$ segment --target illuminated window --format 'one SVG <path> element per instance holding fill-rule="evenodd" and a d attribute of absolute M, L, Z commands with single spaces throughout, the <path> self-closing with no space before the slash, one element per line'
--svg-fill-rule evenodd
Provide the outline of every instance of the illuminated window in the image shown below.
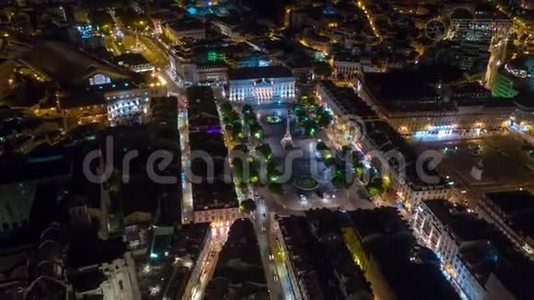
<path fill-rule="evenodd" d="M 89 78 L 89 84 L 92 85 L 102 85 L 111 83 L 111 78 L 108 76 L 104 74 L 95 74 L 94 76 Z"/>
<path fill-rule="evenodd" d="M 87 24 L 76 27 L 78 30 L 82 39 L 87 39 L 92 37 L 93 35 L 93 30 L 92 25 L 88 24 Z"/>

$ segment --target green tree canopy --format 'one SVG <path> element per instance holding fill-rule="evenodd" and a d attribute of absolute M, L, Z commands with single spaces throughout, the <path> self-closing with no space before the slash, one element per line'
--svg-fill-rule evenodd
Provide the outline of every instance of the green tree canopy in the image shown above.
<path fill-rule="evenodd" d="M 316 120 L 319 126 L 321 127 L 325 127 L 331 124 L 333 118 L 332 114 L 328 110 L 321 106 L 318 106 L 316 110 Z"/>
<path fill-rule="evenodd" d="M 248 115 L 252 115 L 254 114 L 254 110 L 252 106 L 248 104 L 247 104 L 243 106 L 242 110 L 242 114 L 246 116 Z"/>
<path fill-rule="evenodd" d="M 240 204 L 240 208 L 244 213 L 248 213 L 249 214 L 255 211 L 257 207 L 256 202 L 252 199 L 249 199 L 251 198 L 243 200 Z"/>
<path fill-rule="evenodd" d="M 322 151 L 327 150 L 329 149 L 325 143 L 321 141 L 322 142 L 318 142 L 316 146 L 316 150 L 318 151 Z"/>
<path fill-rule="evenodd" d="M 304 121 L 302 125 L 303 129 L 304 128 L 306 136 L 307 136 L 310 138 L 312 138 L 316 136 L 318 129 L 317 123 L 313 121 L 308 119 L 309 120 Z"/>
<path fill-rule="evenodd" d="M 265 143 L 262 144 L 256 148 L 257 152 L 258 153 L 266 160 L 268 161 L 272 159 L 272 150 L 269 144 Z"/>
<path fill-rule="evenodd" d="M 316 62 L 314 65 L 314 71 L 315 75 L 322 77 L 327 77 L 331 75 L 333 71 L 332 67 L 326 62 Z"/>

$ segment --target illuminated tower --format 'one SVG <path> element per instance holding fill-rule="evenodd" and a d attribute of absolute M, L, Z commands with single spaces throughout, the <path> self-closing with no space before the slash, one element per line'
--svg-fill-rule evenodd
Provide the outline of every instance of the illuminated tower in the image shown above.
<path fill-rule="evenodd" d="M 291 134 L 290 125 L 290 115 L 289 111 L 288 111 L 286 123 L 286 132 L 280 142 L 283 148 L 286 149 L 289 145 L 293 147 L 294 145 Z"/>

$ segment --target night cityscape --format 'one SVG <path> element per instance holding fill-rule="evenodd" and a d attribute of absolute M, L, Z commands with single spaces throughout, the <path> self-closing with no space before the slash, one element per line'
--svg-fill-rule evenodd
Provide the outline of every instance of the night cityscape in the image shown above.
<path fill-rule="evenodd" d="M 0 300 L 530 300 L 534 299 L 534 0 L 0 0 Z"/>

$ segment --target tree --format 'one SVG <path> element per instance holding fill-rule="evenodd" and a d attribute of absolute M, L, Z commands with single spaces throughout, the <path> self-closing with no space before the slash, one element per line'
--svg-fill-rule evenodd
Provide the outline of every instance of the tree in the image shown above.
<path fill-rule="evenodd" d="M 234 111 L 234 110 L 231 104 L 227 101 L 223 101 L 222 103 L 221 101 L 220 108 L 221 112 L 223 115 L 227 115 Z"/>
<path fill-rule="evenodd" d="M 272 150 L 269 144 L 265 143 L 262 144 L 256 148 L 257 152 L 257 153 L 261 154 L 263 158 L 267 161 L 270 161 L 272 158 Z"/>
<path fill-rule="evenodd" d="M 252 165 L 250 171 L 249 183 L 255 185 L 260 185 L 261 183 L 259 173 L 255 165 Z"/>
<path fill-rule="evenodd" d="M 352 169 L 351 168 L 347 168 L 346 165 L 341 164 L 337 164 L 334 168 L 332 175 L 331 181 L 333 185 L 337 188 L 347 188 L 351 186 L 354 181 L 354 174 Z M 349 173 L 346 172 L 348 171 Z"/>
<path fill-rule="evenodd" d="M 302 125 L 303 129 L 304 128 L 306 136 L 310 137 L 308 138 L 313 138 L 317 134 L 318 128 L 316 123 L 312 120 L 311 120 L 307 119 L 309 120 L 304 121 Z"/>
<path fill-rule="evenodd" d="M 253 126 L 258 124 L 257 120 L 255 115 L 251 114 L 247 114 L 245 115 L 244 116 L 244 122 L 246 125 Z"/>
<path fill-rule="evenodd" d="M 276 169 L 271 169 L 273 170 L 268 170 L 269 175 L 268 173 L 269 181 L 271 183 L 277 183 L 282 184 L 282 178 L 283 174 L 280 170 Z"/>
<path fill-rule="evenodd" d="M 248 153 L 248 149 L 246 145 L 244 144 L 239 144 L 235 146 L 234 146 L 232 150 L 233 151 L 239 151 L 244 153 Z"/>
<path fill-rule="evenodd" d="M 311 106 L 316 105 L 316 102 L 314 97 L 309 95 L 302 95 L 300 99 L 301 99 L 301 103 L 306 106 Z"/>
<path fill-rule="evenodd" d="M 320 151 L 328 150 L 328 147 L 324 142 L 320 141 L 322 142 L 318 142 L 316 146 L 316 150 L 319 151 Z"/>
<path fill-rule="evenodd" d="M 249 214 L 255 211 L 257 207 L 256 203 L 253 199 L 249 199 L 251 198 L 243 200 L 240 204 L 240 208 L 244 213 Z"/>
<path fill-rule="evenodd" d="M 225 131 L 226 131 L 228 135 L 230 135 L 232 141 L 240 143 L 244 140 L 244 135 L 241 124 L 239 123 L 230 123 L 232 124 L 225 125 Z"/>
<path fill-rule="evenodd" d="M 300 113 L 305 112 L 305 108 L 303 104 L 299 103 L 295 104 L 294 104 L 291 109 L 295 114 L 299 114 Z"/>
<path fill-rule="evenodd" d="M 366 187 L 372 196 L 381 195 L 385 190 L 383 179 L 381 176 L 374 176 L 367 185 Z"/>
<path fill-rule="evenodd" d="M 107 34 L 108 33 L 113 29 L 114 23 L 114 22 L 111 16 L 104 10 L 91 10 L 88 15 L 88 17 L 92 24 L 99 27 L 101 31 Z"/>
<path fill-rule="evenodd" d="M 326 127 L 332 123 L 333 118 L 332 114 L 328 110 L 321 106 L 316 108 L 316 118 L 317 124 L 321 127 Z"/>
<path fill-rule="evenodd" d="M 360 151 L 345 150 L 345 145 L 344 148 L 344 152 L 347 156 L 347 157 L 351 159 L 352 167 L 356 176 L 360 178 L 363 175 L 364 171 L 363 159 L 363 155 Z"/>
<path fill-rule="evenodd" d="M 316 62 L 314 65 L 314 74 L 320 77 L 328 77 L 332 74 L 333 70 L 331 66 L 328 63 L 324 62 Z"/>
<path fill-rule="evenodd" d="M 260 125 L 258 124 L 254 124 L 250 126 L 250 132 L 252 137 L 258 141 L 262 141 L 264 137 L 264 132 Z"/>
<path fill-rule="evenodd" d="M 248 104 L 247 104 L 243 106 L 242 110 L 242 114 L 245 116 L 249 115 L 253 115 L 254 114 L 254 110 L 252 106 Z"/>
<path fill-rule="evenodd" d="M 310 119 L 305 111 L 298 111 L 300 112 L 296 113 L 297 122 L 299 126 L 304 127 L 305 123 Z"/>

